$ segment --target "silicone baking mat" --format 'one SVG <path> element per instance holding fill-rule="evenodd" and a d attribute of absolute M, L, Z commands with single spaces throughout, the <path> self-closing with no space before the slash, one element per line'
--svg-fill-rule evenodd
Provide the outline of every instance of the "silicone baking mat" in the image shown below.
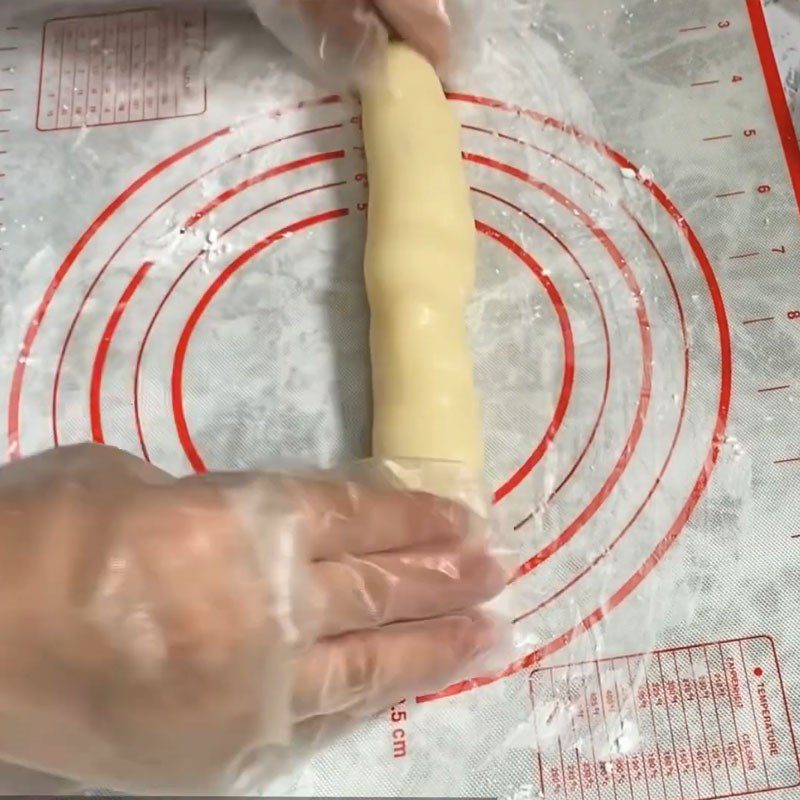
<path fill-rule="evenodd" d="M 498 540 L 519 559 L 505 602 L 515 620 L 515 657 L 496 676 L 460 682 L 431 697 L 411 698 L 317 754 L 307 766 L 264 790 L 296 794 L 443 795 L 670 800 L 800 794 L 800 768 L 794 730 L 800 712 L 798 344 L 800 340 L 800 156 L 762 8 L 756 0 L 579 0 L 569 3 L 516 2 L 482 6 L 482 39 L 468 74 L 451 87 L 450 100 L 460 119 L 480 243 L 479 288 L 469 315 L 486 413 L 488 468 L 499 518 Z M 0 377 L 8 459 L 86 438 L 117 445 L 176 473 L 291 463 L 331 464 L 369 454 L 368 318 L 361 267 L 368 188 L 357 103 L 317 91 L 282 64 L 276 48 L 244 10 L 176 4 L 133 7 L 112 2 L 41 2 L 0 4 L 0 175 L 2 222 Z"/>

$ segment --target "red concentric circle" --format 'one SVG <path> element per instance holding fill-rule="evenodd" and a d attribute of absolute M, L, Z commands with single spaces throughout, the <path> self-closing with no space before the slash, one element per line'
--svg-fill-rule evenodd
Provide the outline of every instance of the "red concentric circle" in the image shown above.
<path fill-rule="evenodd" d="M 158 341 L 155 356 L 163 351 L 164 319 L 173 319 L 173 304 L 197 286 L 200 276 L 185 280 L 203 260 L 203 250 L 184 252 L 160 290 L 157 283 L 161 266 L 159 261 L 127 258 L 128 272 L 119 273 L 122 263 L 157 217 L 177 205 L 184 204 L 203 178 L 213 175 L 222 188 L 181 213 L 184 231 L 190 234 L 217 215 L 238 215 L 240 219 L 227 225 L 221 236 L 253 237 L 236 257 L 203 287 L 199 301 L 192 300 L 174 351 L 169 380 L 177 446 L 197 472 L 207 468 L 198 446 L 192 439 L 184 407 L 185 375 L 191 338 L 206 311 L 229 280 L 256 257 L 268 253 L 286 236 L 336 221 L 341 225 L 364 209 L 361 204 L 329 203 L 323 192 L 350 184 L 341 174 L 330 180 L 315 180 L 306 189 L 295 186 L 252 210 L 238 211 L 235 204 L 245 205 L 268 185 L 295 180 L 305 169 L 336 173 L 352 157 L 352 148 L 343 146 L 348 123 L 321 119 L 319 124 L 279 136 L 273 131 L 259 144 L 196 170 L 198 175 L 187 181 L 180 170 L 191 170 L 200 153 L 212 160 L 220 142 L 233 133 L 229 127 L 211 134 L 173 154 L 143 174 L 103 210 L 75 244 L 56 270 L 28 326 L 14 367 L 8 407 L 8 451 L 11 458 L 21 457 L 21 414 L 33 419 L 38 410 L 25 391 L 26 368 L 34 353 L 40 364 L 50 359 L 41 342 L 58 341 L 48 408 L 54 444 L 71 434 L 67 425 L 59 432 L 59 401 L 63 375 L 72 359 L 79 363 L 75 338 L 92 319 L 85 311 L 99 298 L 114 305 L 100 320 L 99 342 L 90 354 L 86 391 L 88 427 L 95 441 L 113 440 L 115 432 L 106 401 L 118 372 L 116 358 L 141 318 L 145 333 L 136 332 L 133 347 L 131 430 L 146 459 L 151 457 L 151 443 L 158 442 L 152 430 L 147 435 L 142 410 L 142 383 L 156 359 L 145 358 L 149 346 Z M 651 409 L 656 408 L 654 366 L 658 345 L 650 326 L 664 324 L 657 314 L 651 317 L 636 266 L 612 231 L 581 206 L 581 201 L 559 188 L 561 182 L 519 167 L 512 156 L 505 157 L 497 151 L 533 152 L 587 187 L 602 202 L 608 202 L 605 184 L 555 149 L 488 126 L 481 117 L 480 124 L 464 123 L 468 136 L 479 143 L 464 153 L 477 203 L 496 208 L 501 216 L 512 214 L 519 224 L 559 251 L 571 270 L 579 270 L 589 303 L 579 303 L 578 308 L 590 307 L 599 347 L 590 372 L 597 384 L 587 413 L 580 418 L 575 411 L 585 353 L 577 336 L 569 295 L 559 283 L 565 277 L 549 275 L 535 246 L 481 214 L 477 227 L 484 240 L 500 244 L 503 262 L 521 263 L 535 276 L 554 312 L 561 341 L 552 380 L 554 385 L 552 418 L 529 456 L 524 455 L 530 443 L 509 450 L 503 474 L 514 472 L 496 491 L 495 500 L 501 507 L 512 498 L 530 502 L 529 508 L 556 502 L 570 511 L 569 516 L 547 528 L 547 539 L 530 541 L 515 577 L 523 586 L 531 573 L 551 559 L 559 565 L 578 548 L 588 553 L 587 534 L 579 536 L 592 520 L 596 529 L 599 510 L 608 507 L 617 487 L 630 484 L 630 467 L 653 425 Z M 460 683 L 433 697 L 450 696 L 530 667 L 571 643 L 583 632 L 600 622 L 644 581 L 680 533 L 704 493 L 717 461 L 727 425 L 731 392 L 731 340 L 722 296 L 709 260 L 697 236 L 665 192 L 654 181 L 643 179 L 629 159 L 579 130 L 550 117 L 477 95 L 451 94 L 451 100 L 465 110 L 478 108 L 497 116 L 508 115 L 535 123 L 537 128 L 578 143 L 610 164 L 636 175 L 638 191 L 652 199 L 654 207 L 672 222 L 705 284 L 714 318 L 719 350 L 719 393 L 709 427 L 707 452 L 696 451 L 699 475 L 687 474 L 671 508 L 672 520 L 653 547 L 654 533 L 630 578 L 621 573 L 608 593 L 590 600 L 597 605 L 577 623 L 555 628 L 541 646 L 519 658 L 494 677 Z M 675 387 L 676 405 L 675 430 L 664 430 L 658 458 L 619 519 L 615 519 L 601 550 L 572 568 L 570 574 L 516 614 L 519 623 L 535 615 L 546 617 L 568 593 L 589 593 L 592 575 L 600 563 L 622 549 L 627 552 L 642 531 L 641 517 L 664 482 L 675 475 L 673 457 L 686 436 L 685 415 L 697 402 L 689 396 L 689 377 L 692 366 L 679 282 L 656 236 L 624 202 L 613 206 L 647 252 L 648 263 L 665 275 L 675 313 L 669 316 L 682 352 L 671 354 L 682 383 Z M 607 311 L 605 299 L 582 252 L 557 225 L 548 224 L 519 198 L 528 195 L 544 198 L 601 254 L 605 268 L 620 278 L 615 288 L 626 300 L 625 336 L 635 357 L 622 366 L 614 348 L 616 319 Z M 587 496 L 575 496 L 576 478 L 595 466 L 595 456 L 614 410 L 612 399 L 618 373 L 636 392 L 626 397 L 625 424 L 612 431 L 604 445 L 608 463 L 602 461 Z M 245 175 L 228 178 L 240 156 L 282 146 L 305 146 L 304 137 L 322 134 L 326 144 Z M 77 303 L 68 298 L 67 311 L 75 310 L 64 336 L 59 336 L 49 312 L 55 297 L 69 279 L 78 290 Z M 574 443 L 555 480 L 536 498 L 536 477 L 543 474 L 567 436 Z M 269 224 L 274 233 L 264 236 L 245 225 L 259 215 L 287 217 L 289 221 Z M 109 254 L 97 239 L 120 224 L 128 227 Z M 278 124 L 289 112 L 280 111 L 260 117 L 256 124 Z M 71 274 L 78 263 L 93 271 L 83 282 L 72 280 Z M 326 98 L 301 108 L 335 108 L 336 98 Z M 147 192 L 163 197 L 149 211 L 138 207 L 151 198 Z M 301 209 L 306 204 L 331 209 L 314 213 Z M 124 313 L 135 303 L 143 314 Z M 522 537 L 528 517 L 516 525 Z M 546 579 L 549 569 L 536 574 L 535 580 Z M 162 180 L 171 187 L 159 195 Z M 115 273 L 119 284 L 108 283 Z M 91 247 L 101 252 L 96 260 Z M 39 337 L 47 326 L 48 336 Z"/>
<path fill-rule="evenodd" d="M 723 296 L 711 263 L 697 235 L 663 190 L 653 180 L 642 178 L 638 169 L 629 159 L 571 126 L 532 111 L 511 106 L 493 99 L 463 94 L 450 94 L 452 100 L 481 105 L 517 114 L 523 114 L 543 125 L 555 128 L 584 143 L 619 166 L 637 176 L 637 181 L 650 192 L 655 200 L 672 219 L 693 255 L 706 282 L 713 306 L 720 347 L 720 383 L 716 419 L 711 436 L 708 454 L 688 497 L 674 520 L 655 548 L 636 571 L 615 590 L 606 601 L 565 632 L 517 660 L 495 676 L 472 679 L 460 682 L 439 693 L 419 698 L 423 702 L 452 696 L 490 683 L 536 665 L 546 658 L 562 649 L 605 618 L 636 590 L 655 568 L 678 537 L 703 496 L 718 460 L 728 424 L 732 387 L 732 342 Z M 524 566 L 531 566 L 530 559 Z"/>
<path fill-rule="evenodd" d="M 557 315 L 562 336 L 564 355 L 564 367 L 561 389 L 552 419 L 545 434 L 519 472 L 498 490 L 497 495 L 505 496 L 535 467 L 553 441 L 565 418 L 573 390 L 575 371 L 575 349 L 573 333 L 563 300 L 555 286 L 536 261 L 518 244 L 499 231 L 484 223 L 476 222 L 478 232 L 496 241 L 513 254 L 526 266 L 542 285 Z M 183 397 L 183 372 L 189 343 L 198 323 L 215 296 L 233 275 L 254 257 L 283 237 L 336 217 L 324 216 L 302 221 L 262 240 L 232 263 L 208 289 L 189 317 L 179 339 L 172 370 L 172 393 L 175 422 L 183 449 L 193 469 L 200 474 L 208 469 L 191 436 L 185 415 Z"/>

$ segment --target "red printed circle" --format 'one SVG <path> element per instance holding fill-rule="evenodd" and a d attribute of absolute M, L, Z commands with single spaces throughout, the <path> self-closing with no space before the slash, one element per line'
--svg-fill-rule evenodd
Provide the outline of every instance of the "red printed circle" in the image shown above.
<path fill-rule="evenodd" d="M 438 693 L 418 698 L 419 703 L 452 696 L 480 687 L 534 666 L 563 648 L 604 619 L 640 586 L 655 568 L 678 537 L 706 491 L 719 457 L 729 418 L 732 387 L 732 346 L 730 329 L 722 293 L 711 263 L 695 232 L 663 190 L 652 180 L 643 178 L 635 165 L 623 155 L 571 126 L 533 111 L 514 107 L 494 99 L 462 94 L 450 94 L 451 100 L 470 103 L 526 116 L 540 124 L 557 129 L 587 145 L 623 169 L 630 170 L 671 218 L 690 249 L 706 282 L 713 306 L 720 347 L 720 386 L 716 418 L 706 459 L 686 501 L 664 535 L 636 572 L 619 586 L 607 600 L 562 634 L 509 665 L 506 669 L 496 675 L 471 679 L 459 682 Z"/>
<path fill-rule="evenodd" d="M 520 659 L 496 676 L 458 683 L 434 697 L 449 696 L 528 668 L 570 643 L 583 632 L 602 620 L 645 580 L 680 533 L 704 493 L 718 459 L 727 424 L 731 392 L 731 350 L 730 333 L 721 292 L 710 263 L 697 236 L 662 189 L 653 182 L 639 178 L 639 182 L 671 218 L 690 249 L 707 284 L 719 335 L 720 355 L 720 386 L 715 425 L 705 462 L 675 520 L 635 574 L 621 584 L 606 601 L 569 630 Z M 581 221 L 615 263 L 635 304 L 643 357 L 638 411 L 620 456 L 599 492 L 587 503 L 580 515 L 547 545 L 521 565 L 516 577 L 523 577 L 565 546 L 598 510 L 622 476 L 642 435 L 652 388 L 652 345 L 650 325 L 636 278 L 611 237 L 587 213 L 553 187 L 515 167 L 479 153 L 465 153 L 468 163 L 493 171 L 545 194 Z M 86 230 L 57 269 L 29 324 L 14 367 L 8 409 L 8 451 L 11 458 L 20 458 L 20 409 L 27 364 L 56 292 L 92 240 L 137 193 L 165 172 L 232 132 L 227 127 L 201 139 L 153 166 L 111 202 Z M 479 231 L 497 241 L 537 275 L 557 313 L 564 346 L 564 370 L 561 390 L 548 431 L 522 466 L 497 492 L 498 503 L 529 476 L 554 440 L 567 414 L 575 379 L 575 348 L 570 321 L 560 295 L 531 255 L 508 236 L 480 222 Z M 173 406 L 179 437 L 195 469 L 204 464 L 189 435 L 183 410 L 182 391 L 186 353 L 192 332 L 215 295 L 240 267 L 289 233 L 346 216 L 345 208 L 308 218 L 262 239 L 228 266 L 207 291 L 188 319 L 175 355 L 172 378 Z M 129 282 L 107 321 L 92 367 L 89 410 L 94 438 L 103 442 L 101 398 L 104 367 L 126 303 L 147 278 L 153 264 L 145 262 Z M 464 94 L 451 94 L 451 100 L 523 116 L 577 140 L 620 167 L 638 173 L 634 165 L 622 155 L 571 126 L 532 111 L 516 108 L 493 99 Z M 206 175 L 238 157 L 219 164 L 173 193 L 131 230 L 96 274 L 67 332 L 57 363 L 52 398 L 53 440 L 58 443 L 57 407 L 61 372 L 78 319 L 92 293 L 124 247 L 151 217 Z M 309 164 L 343 157 L 343 151 L 330 151 L 274 168 L 235 185 L 187 218 L 185 228 L 193 226 L 227 200 L 256 183 L 278 177 Z M 586 276 L 600 311 L 606 345 L 606 383 L 597 420 L 581 453 L 551 497 L 575 474 L 596 436 L 607 401 L 611 359 L 608 327 L 599 297 L 579 262 L 555 233 L 546 230 Z M 151 319 L 137 355 L 135 370 L 134 407 L 136 426 L 143 453 L 148 456 L 139 413 L 139 383 L 144 351 L 158 315 L 186 272 L 194 265 L 192 260 L 174 282 Z M 684 347 L 684 390 L 680 419 L 665 462 L 645 500 L 612 543 L 610 550 L 625 536 L 652 497 L 669 464 L 679 439 L 685 410 L 689 363 Z M 685 322 L 678 292 L 666 262 L 645 227 L 626 209 L 668 276 L 685 336 Z M 518 617 L 525 618 L 557 599 L 597 565 L 602 555 L 542 604 Z M 253 147 L 250 152 L 317 131 L 343 128 L 341 124 L 297 133 Z M 476 192 L 504 204 L 538 224 L 533 217 L 504 198 L 476 188 Z M 602 189 L 598 182 L 556 154 L 548 155 Z M 501 133 L 492 134 L 521 146 L 547 151 Z M 330 97 L 298 107 L 333 104 L 339 99 Z M 474 132 L 493 133 L 487 129 L 465 126 Z M 305 192 L 330 188 L 336 184 L 327 184 Z M 287 114 L 287 110 L 272 113 L 273 117 Z"/>
<path fill-rule="evenodd" d="M 180 335 L 173 362 L 171 382 L 174 418 L 180 441 L 189 463 L 196 472 L 205 472 L 207 467 L 191 436 L 184 409 L 183 392 L 184 380 L 183 376 L 187 351 L 196 326 L 216 295 L 235 273 L 255 257 L 285 237 L 330 220 L 346 216 L 347 209 L 340 210 L 302 220 L 261 240 L 231 263 L 210 286 L 190 315 Z M 519 471 L 497 491 L 503 497 L 511 491 L 531 472 L 547 451 L 566 417 L 575 379 L 575 347 L 572 327 L 561 295 L 553 282 L 534 258 L 517 243 L 501 232 L 482 222 L 476 222 L 476 228 L 479 233 L 498 242 L 526 266 L 542 285 L 557 315 L 562 338 L 564 367 L 561 388 L 553 416 L 545 434 Z"/>

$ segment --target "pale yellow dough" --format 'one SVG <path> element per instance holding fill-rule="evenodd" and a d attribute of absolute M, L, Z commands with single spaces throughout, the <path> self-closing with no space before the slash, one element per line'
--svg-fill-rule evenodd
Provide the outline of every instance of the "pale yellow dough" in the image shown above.
<path fill-rule="evenodd" d="M 483 468 L 484 452 L 480 406 L 474 383 L 473 364 L 465 323 L 465 308 L 475 284 L 476 238 L 470 194 L 462 162 L 459 129 L 436 73 L 424 58 L 403 44 L 392 44 L 385 70 L 362 95 L 364 130 L 369 168 L 370 196 L 365 272 L 372 315 L 371 334 L 374 404 L 373 448 L 375 456 L 391 459 L 425 459 L 460 462 L 478 472 Z"/>

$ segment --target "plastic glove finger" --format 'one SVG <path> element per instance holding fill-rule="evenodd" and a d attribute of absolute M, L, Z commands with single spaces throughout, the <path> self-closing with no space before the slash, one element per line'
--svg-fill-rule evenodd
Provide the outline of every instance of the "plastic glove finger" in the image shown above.
<path fill-rule="evenodd" d="M 466 669 L 471 660 L 494 645 L 496 640 L 494 624 L 478 612 L 469 615 L 445 617 L 421 622 L 401 623 L 374 631 L 360 632 L 321 641 L 300 660 L 296 667 L 293 703 L 294 718 L 302 720 L 317 716 L 346 712 L 352 716 L 367 715 L 386 707 L 399 698 L 437 690 L 459 675 L 460 671 Z"/>
<path fill-rule="evenodd" d="M 350 86 L 364 76 L 376 65 L 388 42 L 388 31 L 370 0 L 298 0 L 294 3 L 287 0 L 249 0 L 260 20 L 290 50 L 308 65 L 317 79 L 335 87 Z"/>
<path fill-rule="evenodd" d="M 482 527 L 483 523 L 467 509 L 456 503 L 426 493 L 373 489 L 355 484 L 338 485 L 321 481 L 304 483 L 301 488 L 301 500 L 306 516 L 309 552 L 313 560 L 334 560 L 345 554 L 359 555 L 403 549 L 432 543 L 464 540 L 477 527 Z"/>
<path fill-rule="evenodd" d="M 375 4 L 385 19 L 397 34 L 425 56 L 438 69 L 444 68 L 451 59 L 451 25 L 443 0 L 375 0 Z"/>
<path fill-rule="evenodd" d="M 451 614 L 486 602 L 501 592 L 508 578 L 500 564 L 482 547 L 465 545 L 460 547 L 433 547 L 347 559 L 339 562 L 320 562 L 314 565 L 312 575 L 321 599 L 322 615 L 320 633 L 321 637 L 331 637 L 354 631 L 380 627 L 391 623 L 425 619 Z"/>
<path fill-rule="evenodd" d="M 320 50 L 324 51 L 326 40 L 337 44 L 355 53 L 369 35 L 369 29 L 375 17 L 370 0 L 298 0 L 300 8 L 305 16 L 307 23 L 317 35 L 321 44 Z"/>

